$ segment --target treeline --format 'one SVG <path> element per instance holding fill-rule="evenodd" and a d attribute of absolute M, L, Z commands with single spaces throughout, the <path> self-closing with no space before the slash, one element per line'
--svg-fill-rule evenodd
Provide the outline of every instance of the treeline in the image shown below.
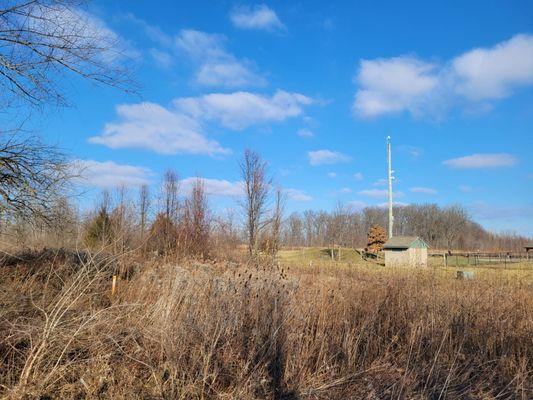
<path fill-rule="evenodd" d="M 479 224 L 472 220 L 465 208 L 459 205 L 455 205 L 442 207 L 435 204 L 413 204 L 408 206 L 394 207 L 394 234 L 421 236 L 433 249 L 451 249 L 497 251 L 523 251 L 523 247 L 529 238 L 512 233 L 498 234 L 487 231 Z M 388 210 L 381 207 L 367 207 L 360 211 L 339 205 L 332 212 L 308 210 L 301 213 L 293 213 L 284 221 L 283 240 L 284 245 L 293 247 L 306 246 L 321 246 L 340 245 L 348 247 L 364 247 L 367 242 L 367 233 L 372 225 L 378 225 L 387 228 L 388 224 Z"/>
<path fill-rule="evenodd" d="M 164 256 L 229 259 L 246 249 L 249 256 L 274 256 L 281 247 L 326 246 L 366 247 L 369 228 L 375 224 L 387 228 L 387 210 L 380 207 L 368 207 L 360 211 L 340 204 L 331 212 L 310 210 L 285 216 L 285 200 L 281 189 L 276 189 L 267 172 L 267 165 L 257 153 L 246 150 L 239 165 L 244 191 L 235 208 L 214 214 L 202 180 L 197 178 L 190 187 L 182 188 L 177 172 L 170 170 L 166 172 L 157 193 L 151 193 L 147 184 L 134 191 L 119 188 L 112 192 L 104 191 L 92 209 L 80 213 L 66 197 L 60 196 L 46 207 L 46 213 L 18 213 L 4 207 L 0 220 L 0 231 L 3 247 L 7 244 L 18 246 L 83 247 L 119 253 L 135 249 L 149 255 Z M 424 204 L 394 207 L 394 235 L 420 235 L 433 249 L 452 249 L 494 251 L 521 251 L 528 239 L 514 234 L 496 234 L 489 232 L 472 220 L 467 211 L 460 205 L 441 207 L 435 204 Z"/>

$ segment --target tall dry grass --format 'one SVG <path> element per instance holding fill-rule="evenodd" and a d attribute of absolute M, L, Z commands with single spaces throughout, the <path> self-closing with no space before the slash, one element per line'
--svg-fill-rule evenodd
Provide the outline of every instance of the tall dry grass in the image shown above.
<path fill-rule="evenodd" d="M 67 257 L 47 257 L 34 266 L 29 260 L 2 267 L 0 294 L 0 394 L 6 398 L 241 399 L 530 399 L 533 393 L 533 288 L 530 281 L 479 279 L 468 282 L 442 278 L 429 271 L 374 271 L 368 267 L 310 268 L 217 264 L 145 265 L 129 280 L 120 280 L 116 297 L 109 296 L 111 263 L 90 256 L 77 261 Z"/>

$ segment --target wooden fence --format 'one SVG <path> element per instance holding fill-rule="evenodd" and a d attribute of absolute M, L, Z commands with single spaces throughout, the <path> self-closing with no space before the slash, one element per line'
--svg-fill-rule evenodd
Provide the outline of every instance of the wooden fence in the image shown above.
<path fill-rule="evenodd" d="M 429 257 L 434 258 L 441 258 L 444 266 L 462 266 L 469 265 L 473 266 L 492 265 L 503 265 L 521 263 L 533 263 L 533 254 L 529 254 L 525 252 L 479 252 L 450 251 L 446 252 L 429 252 Z"/>

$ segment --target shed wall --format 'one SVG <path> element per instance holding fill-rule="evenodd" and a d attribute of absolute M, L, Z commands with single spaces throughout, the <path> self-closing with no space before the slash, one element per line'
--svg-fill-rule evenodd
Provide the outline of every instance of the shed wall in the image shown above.
<path fill-rule="evenodd" d="M 385 266 L 427 266 L 427 248 L 411 248 L 404 250 L 385 250 Z"/>

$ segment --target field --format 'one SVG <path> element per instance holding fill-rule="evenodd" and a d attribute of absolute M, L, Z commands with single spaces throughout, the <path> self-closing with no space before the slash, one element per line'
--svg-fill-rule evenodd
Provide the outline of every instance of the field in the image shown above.
<path fill-rule="evenodd" d="M 147 261 L 131 253 L 119 259 L 50 251 L 3 261 L 0 297 L 0 395 L 6 398 L 251 399 L 527 399 L 533 396 L 533 270 L 531 265 L 515 265 L 506 269 L 497 266 L 473 268 L 475 280 L 455 280 L 456 268 L 390 269 L 361 259 L 357 251 L 341 249 L 341 261 L 333 261 L 328 249 L 282 250 L 274 263 L 219 262 L 215 263 Z M 111 277 L 115 265 L 127 270 L 118 280 L 116 294 L 110 295 Z"/>

